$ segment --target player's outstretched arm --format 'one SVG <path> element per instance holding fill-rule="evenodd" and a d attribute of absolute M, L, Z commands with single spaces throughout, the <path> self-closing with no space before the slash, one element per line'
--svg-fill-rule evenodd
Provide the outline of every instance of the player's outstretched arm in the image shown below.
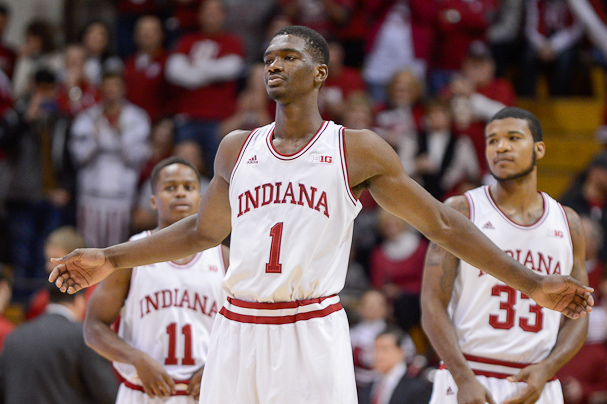
<path fill-rule="evenodd" d="M 491 404 L 495 403 L 491 395 L 477 380 L 462 352 L 458 340 L 455 328 L 448 314 L 448 306 L 451 298 L 455 280 L 458 272 L 459 259 L 435 243 L 431 243 L 427 253 L 424 266 L 421 296 L 422 326 L 434 348 L 449 370 L 458 386 L 457 402 L 461 404 L 482 403 L 487 402 Z M 468 215 L 468 205 L 465 197 L 459 196 L 450 199 L 445 203 L 463 214 Z"/>
<path fill-rule="evenodd" d="M 129 290 L 132 272 L 131 268 L 114 271 L 109 277 L 99 284 L 89 299 L 83 330 L 86 344 L 108 360 L 112 361 L 132 364 L 136 369 L 144 390 L 150 397 L 169 397 L 175 390 L 175 383 L 163 367 L 148 354 L 130 345 L 116 334 L 110 327 L 118 317 Z"/>
<path fill-rule="evenodd" d="M 548 357 L 537 363 L 522 369 L 519 373 L 508 379 L 512 381 L 526 381 L 526 388 L 518 395 L 506 401 L 505 404 L 531 404 L 536 402 L 541 394 L 546 382 L 552 378 L 560 368 L 566 364 L 578 351 L 585 341 L 588 327 L 588 318 L 579 319 L 575 321 L 569 318 L 564 318 L 554 347 Z M 585 252 L 586 248 L 584 232 L 580 218 L 571 208 L 565 207 L 572 239 L 574 264 L 570 275 L 584 284 L 588 284 L 588 277 L 585 265 Z"/>
<path fill-rule="evenodd" d="M 463 215 L 439 202 L 406 174 L 398 157 L 392 148 L 376 134 L 367 130 L 346 130 L 346 150 L 351 186 L 355 192 L 360 192 L 362 188 L 368 188 L 375 199 L 383 208 L 413 225 L 427 237 L 459 258 L 465 261 L 530 296 L 540 305 L 561 312 L 569 317 L 576 318 L 587 315 L 594 303 L 591 294 L 592 290 L 571 277 L 553 275 L 548 279 L 530 270 L 503 252 Z"/>
<path fill-rule="evenodd" d="M 179 221 L 144 238 L 120 244 L 103 249 L 78 249 L 64 257 L 51 260 L 57 265 L 50 274 L 49 281 L 54 282 L 64 292 L 72 293 L 101 281 L 116 269 L 133 267 L 178 259 L 217 245 L 227 237 L 231 229 L 229 200 L 228 196 L 230 176 L 239 152 L 249 132 L 245 131 L 236 131 L 226 136 L 221 143 L 215 161 L 215 175 L 205 193 L 197 214 Z"/>

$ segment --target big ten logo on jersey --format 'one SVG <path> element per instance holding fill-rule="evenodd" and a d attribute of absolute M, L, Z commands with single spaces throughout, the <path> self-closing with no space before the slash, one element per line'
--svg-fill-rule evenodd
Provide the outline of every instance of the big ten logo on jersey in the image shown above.
<path fill-rule="evenodd" d="M 562 230 L 558 229 L 548 229 L 548 232 L 549 236 L 554 237 L 560 238 L 564 238 L 565 234 L 566 233 Z"/>
<path fill-rule="evenodd" d="M 312 154 L 312 162 L 315 163 L 320 163 L 331 164 L 333 161 L 333 157 L 329 155 Z"/>

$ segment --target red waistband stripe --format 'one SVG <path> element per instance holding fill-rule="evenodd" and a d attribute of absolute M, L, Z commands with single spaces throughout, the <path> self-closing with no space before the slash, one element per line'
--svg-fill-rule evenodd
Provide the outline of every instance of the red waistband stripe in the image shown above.
<path fill-rule="evenodd" d="M 475 375 L 503 379 L 516 374 L 523 368 L 532 365 L 531 363 L 526 363 L 506 361 L 497 359 L 481 357 L 472 355 L 464 354 L 464 355 Z M 441 363 L 440 369 L 446 369 L 445 365 Z M 549 381 L 557 380 L 556 374 Z"/>
<path fill-rule="evenodd" d="M 261 324 L 287 324 L 326 316 L 342 309 L 338 296 L 335 295 L 326 297 L 289 302 L 266 303 L 262 302 L 248 302 L 228 297 L 227 303 L 220 309 L 220 314 L 231 320 L 244 323 Z"/>
<path fill-rule="evenodd" d="M 175 392 L 170 396 L 184 396 L 188 395 L 187 390 L 190 380 L 181 381 L 175 380 Z M 122 383 L 128 388 L 141 392 L 145 392 L 142 386 L 132 383 L 125 379 Z"/>

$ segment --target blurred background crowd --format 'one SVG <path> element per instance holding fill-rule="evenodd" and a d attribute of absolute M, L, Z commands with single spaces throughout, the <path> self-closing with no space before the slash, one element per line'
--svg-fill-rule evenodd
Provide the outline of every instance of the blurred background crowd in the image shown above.
<path fill-rule="evenodd" d="M 213 175 L 213 160 L 221 138 L 234 129 L 252 129 L 273 122 L 275 107 L 264 88 L 262 55 L 273 34 L 283 26 L 297 24 L 313 27 L 329 41 L 331 52 L 328 79 L 321 91 L 319 105 L 324 118 L 354 129 L 369 128 L 381 135 L 398 152 L 406 171 L 440 201 L 492 180 L 484 158 L 484 123 L 503 106 L 519 105 L 537 114 L 545 128 L 548 149 L 545 167 L 540 162 L 540 187 L 582 215 L 587 235 L 587 265 L 598 308 L 593 313 L 587 345 L 561 373 L 567 403 L 607 403 L 607 319 L 600 307 L 606 304 L 607 220 L 607 127 L 605 108 L 607 55 L 595 33 L 607 24 L 607 1 L 599 0 L 46 0 L 4 0 L 0 6 L 0 229 L 0 260 L 3 266 L 0 284 L 0 334 L 7 335 L 15 326 L 41 313 L 49 299 L 46 280 L 50 256 L 61 256 L 80 246 L 103 247 L 127 240 L 130 235 L 155 226 L 156 217 L 150 205 L 149 175 L 156 162 L 174 154 L 193 162 L 208 179 Z M 426 382 L 437 362 L 420 326 L 419 297 L 427 240 L 409 225 L 377 207 L 367 193 L 362 195 L 363 210 L 357 219 L 350 268 L 342 299 L 352 323 L 352 338 L 358 383 L 362 392 L 382 369 L 393 366 L 372 351 L 387 323 L 394 327 L 392 340 L 407 366 L 407 375 Z"/>

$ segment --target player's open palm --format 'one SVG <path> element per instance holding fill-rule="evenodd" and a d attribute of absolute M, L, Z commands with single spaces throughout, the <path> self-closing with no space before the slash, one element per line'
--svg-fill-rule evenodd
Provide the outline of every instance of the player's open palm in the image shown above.
<path fill-rule="evenodd" d="M 545 368 L 540 364 L 534 364 L 521 369 L 518 374 L 508 377 L 508 380 L 512 382 L 525 382 L 526 384 L 524 389 L 516 396 L 505 401 L 504 404 L 531 404 L 536 403 L 540 396 L 549 377 L 545 372 Z"/>
<path fill-rule="evenodd" d="M 586 286 L 577 280 L 569 276 L 556 275 L 542 276 L 541 285 L 529 296 L 542 306 L 560 312 L 564 315 L 573 319 L 585 316 L 592 310 L 594 303 L 591 293 L 593 289 Z"/>
<path fill-rule="evenodd" d="M 481 384 L 474 378 L 469 381 L 469 382 L 458 385 L 457 404 L 483 404 L 487 403 L 492 404 L 496 404 L 490 392 Z"/>
<path fill-rule="evenodd" d="M 49 282 L 54 282 L 59 289 L 63 292 L 74 293 L 82 289 L 95 284 L 103 280 L 115 269 L 106 256 L 102 249 L 89 249 L 77 249 L 63 257 L 50 259 L 53 263 L 57 264 L 49 276 Z"/>
<path fill-rule="evenodd" d="M 132 363 L 135 367 L 144 390 L 147 395 L 151 397 L 170 397 L 175 391 L 175 382 L 166 371 L 164 367 L 149 355 L 143 352 L 142 351 Z"/>

